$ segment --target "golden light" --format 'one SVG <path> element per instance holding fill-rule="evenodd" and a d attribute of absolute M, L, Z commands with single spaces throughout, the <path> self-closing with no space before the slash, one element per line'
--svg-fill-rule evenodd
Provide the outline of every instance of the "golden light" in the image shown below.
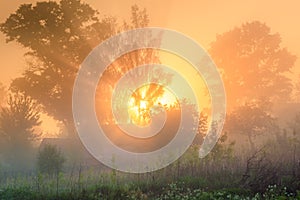
<path fill-rule="evenodd" d="M 168 89 L 163 87 L 163 86 L 157 84 L 151 83 L 152 84 L 145 85 L 139 88 L 133 92 L 130 99 L 128 103 L 128 111 L 131 122 L 139 126 L 146 126 L 150 124 L 151 122 L 151 109 L 156 106 L 160 106 L 165 108 L 163 109 L 169 109 L 173 106 L 177 105 L 177 100 L 173 93 L 171 93 Z"/>
<path fill-rule="evenodd" d="M 140 101 L 140 106 L 139 104 L 140 109 L 147 109 L 148 105 L 148 102 L 146 101 L 142 101 L 144 100 Z"/>

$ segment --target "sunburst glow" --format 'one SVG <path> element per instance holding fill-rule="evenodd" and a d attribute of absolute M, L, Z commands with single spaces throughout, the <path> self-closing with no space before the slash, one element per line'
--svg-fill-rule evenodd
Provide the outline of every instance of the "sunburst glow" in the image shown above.
<path fill-rule="evenodd" d="M 164 107 L 164 109 L 168 109 L 173 106 L 177 106 L 177 100 L 173 93 L 172 93 L 167 89 L 162 86 L 157 84 L 152 83 L 141 87 L 134 91 L 128 103 L 128 111 L 131 122 L 137 125 L 142 126 L 146 126 L 150 124 L 151 122 L 151 114 L 154 108 L 154 107 L 159 106 Z"/>

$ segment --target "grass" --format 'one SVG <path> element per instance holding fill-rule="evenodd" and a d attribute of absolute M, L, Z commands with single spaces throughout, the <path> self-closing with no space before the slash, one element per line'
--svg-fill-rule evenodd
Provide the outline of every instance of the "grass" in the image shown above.
<path fill-rule="evenodd" d="M 24 173 L 10 174 L 4 173 L 0 171 L 0 200 L 32 200 L 36 199 L 51 200 L 73 200 L 120 199 L 169 200 L 173 199 L 177 200 L 210 199 L 233 199 L 261 200 L 266 199 L 273 200 L 278 199 L 282 200 L 287 199 L 300 199 L 300 167 L 294 158 L 299 158 L 299 154 L 294 151 L 274 151 L 273 145 L 271 149 L 262 148 L 247 157 L 235 157 L 229 147 L 217 145 L 216 148 L 205 159 L 201 160 L 197 157 L 197 147 L 192 147 L 177 161 L 165 168 L 157 171 L 141 174 L 136 174 L 124 173 L 113 170 L 106 170 L 102 171 L 97 168 L 72 167 L 60 173 L 50 175 L 33 172 L 29 174 Z M 288 154 L 284 152 L 294 152 L 294 154 Z"/>
<path fill-rule="evenodd" d="M 42 189 L 37 190 L 37 187 L 32 187 L 32 185 L 27 185 L 24 181 L 24 185 L 16 187 L 8 187 L 0 189 L 0 200 L 32 200 L 36 199 L 53 200 L 59 199 L 62 200 L 72 200 L 70 199 L 78 200 L 82 199 L 101 200 L 109 199 L 113 200 L 117 199 L 128 200 L 142 199 L 146 200 L 150 199 L 157 200 L 185 200 L 227 199 L 249 199 L 253 200 L 268 199 L 300 199 L 300 191 L 297 193 L 288 193 L 286 188 L 277 188 L 276 185 L 268 187 L 264 193 L 254 193 L 246 189 L 234 188 L 229 188 L 216 190 L 212 190 L 201 188 L 202 187 L 191 189 L 196 186 L 183 182 L 177 182 L 163 185 L 151 183 L 145 185 L 136 183 L 118 184 L 88 184 L 83 187 L 71 188 L 60 188 L 58 192 L 54 192 L 50 181 L 49 184 Z"/>
<path fill-rule="evenodd" d="M 100 172 L 95 170 L 79 170 L 77 174 L 62 173 L 52 176 L 41 174 L 24 176 L 20 174 L 12 178 L 8 178 L 0 184 L 0 200 L 33 200 L 37 199 L 50 200 L 80 200 L 87 199 L 95 200 L 116 199 L 133 200 L 137 199 L 146 200 L 182 200 L 231 199 L 246 199 L 250 200 L 277 199 L 300 199 L 300 191 L 294 191 L 281 185 L 270 185 L 262 192 L 255 192 L 248 188 L 244 188 L 236 181 L 231 180 L 228 175 L 224 173 L 221 179 L 216 178 L 221 176 L 218 173 L 214 176 L 205 177 L 197 176 L 168 176 L 170 171 L 176 173 L 177 165 L 175 164 L 166 169 L 146 174 L 129 174 L 113 171 Z"/>

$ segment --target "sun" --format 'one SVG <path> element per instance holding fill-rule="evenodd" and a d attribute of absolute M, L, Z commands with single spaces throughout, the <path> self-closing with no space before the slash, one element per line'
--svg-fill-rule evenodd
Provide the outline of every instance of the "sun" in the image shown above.
<path fill-rule="evenodd" d="M 128 111 L 131 122 L 139 126 L 148 126 L 151 122 L 151 114 L 153 114 L 153 108 L 157 106 L 162 107 L 167 110 L 168 109 L 169 109 L 173 106 L 177 105 L 177 100 L 174 94 L 171 92 L 166 88 L 158 84 L 152 83 L 143 86 L 135 90 L 132 94 L 128 103 Z"/>

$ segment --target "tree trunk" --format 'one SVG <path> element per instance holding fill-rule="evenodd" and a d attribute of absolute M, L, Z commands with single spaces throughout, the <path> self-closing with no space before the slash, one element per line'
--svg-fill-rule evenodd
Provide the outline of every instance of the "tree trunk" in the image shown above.
<path fill-rule="evenodd" d="M 250 146 L 251 153 L 252 151 L 253 153 L 255 149 L 255 145 L 252 138 L 252 134 L 250 133 L 246 134 L 248 135 L 248 139 Z"/>

